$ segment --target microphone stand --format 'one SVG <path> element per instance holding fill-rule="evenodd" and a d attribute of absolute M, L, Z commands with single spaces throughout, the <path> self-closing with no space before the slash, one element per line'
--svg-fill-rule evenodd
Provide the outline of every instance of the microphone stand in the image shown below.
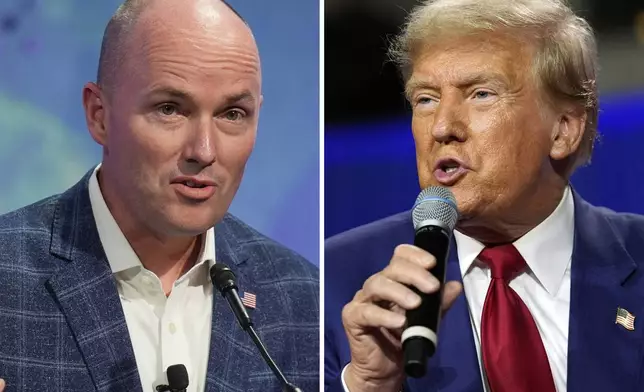
<path fill-rule="evenodd" d="M 258 349 L 261 355 L 281 384 L 282 388 L 282 392 L 302 392 L 300 389 L 289 382 L 270 356 L 266 348 L 254 329 L 252 321 L 248 313 L 239 296 L 234 274 L 227 265 L 220 263 L 215 263 L 210 270 L 211 279 L 213 284 L 222 295 L 228 302 L 242 329 L 247 332 Z"/>
<path fill-rule="evenodd" d="M 288 382 L 288 381 L 270 356 L 267 350 L 254 329 L 251 324 L 246 330 L 257 347 L 261 355 L 264 359 L 275 375 L 279 380 L 282 385 L 282 392 L 302 392 L 300 389 Z"/>

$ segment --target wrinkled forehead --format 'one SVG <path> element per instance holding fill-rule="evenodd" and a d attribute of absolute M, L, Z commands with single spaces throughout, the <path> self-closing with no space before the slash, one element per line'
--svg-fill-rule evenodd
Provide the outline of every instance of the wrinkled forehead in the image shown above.
<path fill-rule="evenodd" d="M 492 78 L 503 81 L 508 84 L 526 80 L 526 77 L 530 76 L 534 60 L 534 45 L 522 38 L 512 37 L 506 34 L 489 33 L 485 34 L 471 34 L 459 36 L 447 36 L 428 41 L 417 43 L 410 55 L 410 64 L 406 80 L 407 91 L 420 80 L 429 81 L 436 84 L 455 82 L 465 79 L 475 82 L 479 79 Z"/>

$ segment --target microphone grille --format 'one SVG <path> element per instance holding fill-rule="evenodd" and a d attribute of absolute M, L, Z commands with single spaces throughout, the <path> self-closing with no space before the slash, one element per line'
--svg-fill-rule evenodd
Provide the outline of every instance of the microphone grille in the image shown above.
<path fill-rule="evenodd" d="M 454 229 L 458 219 L 458 212 L 455 198 L 451 191 L 446 187 L 432 186 L 423 190 L 418 196 L 412 210 L 412 216 L 415 231 L 421 226 L 424 221 L 431 220 L 435 220 L 440 222 L 452 231 Z"/>

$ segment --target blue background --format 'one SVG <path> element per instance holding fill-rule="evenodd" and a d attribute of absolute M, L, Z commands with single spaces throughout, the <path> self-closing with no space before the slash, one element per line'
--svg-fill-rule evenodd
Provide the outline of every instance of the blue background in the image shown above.
<path fill-rule="evenodd" d="M 404 116 L 370 122 L 354 123 L 325 127 L 325 238 L 346 230 L 411 208 L 416 197 L 420 191 L 416 170 L 415 149 L 411 131 L 411 116 Z M 600 97 L 599 131 L 602 138 L 596 145 L 591 165 L 578 169 L 571 180 L 574 188 L 589 202 L 619 211 L 644 213 L 644 91 L 635 90 L 616 94 L 607 94 Z"/>
<path fill-rule="evenodd" d="M 4 175 L 0 191 L 0 213 L 4 213 L 66 189 L 78 181 L 83 174 L 100 161 L 101 151 L 87 133 L 81 101 L 83 83 L 95 79 L 103 31 L 109 19 L 120 3 L 116 0 L 1 0 L 0 5 L 0 166 Z M 280 0 L 270 2 L 259 0 L 231 0 L 230 4 L 247 20 L 253 30 L 259 46 L 264 78 L 264 103 L 261 114 L 256 148 L 249 162 L 243 183 L 230 211 L 260 231 L 297 251 L 317 265 L 319 261 L 319 4 L 315 1 Z"/>

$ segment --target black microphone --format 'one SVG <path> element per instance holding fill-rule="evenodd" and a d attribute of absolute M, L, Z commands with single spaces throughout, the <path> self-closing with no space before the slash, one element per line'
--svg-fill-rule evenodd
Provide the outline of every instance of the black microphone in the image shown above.
<path fill-rule="evenodd" d="M 214 286 L 228 302 L 240 325 L 249 335 L 259 350 L 261 355 L 282 385 L 282 392 L 301 392 L 301 390 L 294 385 L 290 384 L 273 360 L 254 329 L 252 321 L 241 300 L 238 293 L 238 288 L 236 284 L 236 278 L 233 272 L 227 265 L 217 262 L 211 267 L 210 272 L 211 279 Z"/>
<path fill-rule="evenodd" d="M 403 344 L 404 360 L 404 368 L 407 375 L 416 378 L 424 377 L 426 371 L 427 359 L 434 354 L 438 340 L 438 328 L 441 316 L 441 301 L 451 236 L 458 219 L 458 212 L 455 198 L 449 189 L 442 187 L 428 187 L 420 193 L 412 210 L 412 214 L 415 233 L 414 245 L 432 254 L 436 260 L 436 264 L 430 271 L 439 281 L 441 285 L 440 290 L 432 294 L 423 293 L 414 287 L 409 287 L 421 297 L 421 303 L 419 307 L 406 312 L 407 323 L 401 338 Z"/>
<path fill-rule="evenodd" d="M 169 391 L 170 392 L 185 392 L 189 384 L 188 375 L 186 367 L 182 364 L 176 364 L 168 367 L 166 372 L 168 381 L 168 385 L 160 385 L 156 387 L 156 391 L 159 392 Z"/>

